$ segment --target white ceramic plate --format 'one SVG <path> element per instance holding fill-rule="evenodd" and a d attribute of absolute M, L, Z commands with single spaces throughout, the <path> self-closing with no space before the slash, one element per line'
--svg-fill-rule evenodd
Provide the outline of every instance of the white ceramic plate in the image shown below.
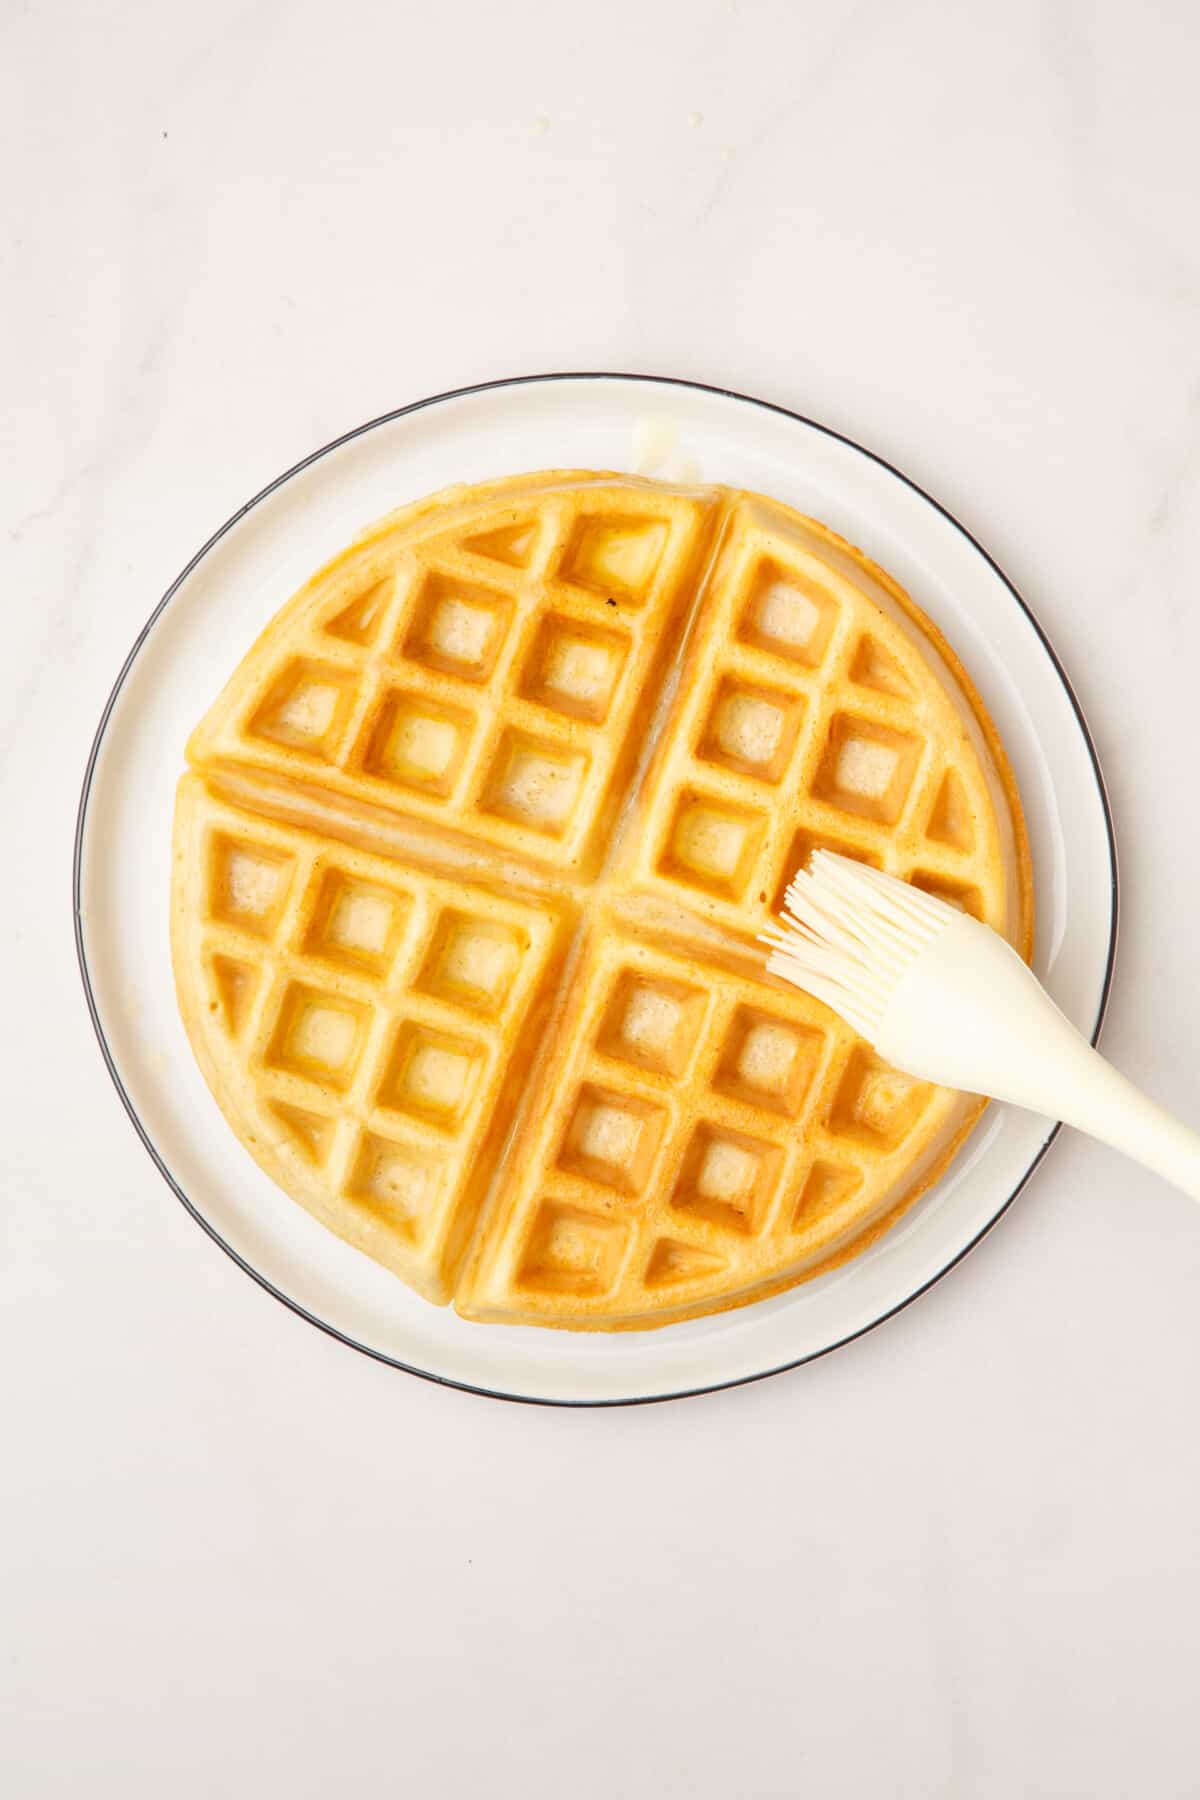
<path fill-rule="evenodd" d="M 550 467 L 629 468 L 635 425 L 648 417 L 670 417 L 702 478 L 762 491 L 824 519 L 892 571 L 948 636 L 976 682 L 1010 752 L 1027 812 L 1037 889 L 1036 969 L 1068 1016 L 1094 1037 L 1107 996 L 1116 932 L 1116 867 L 1109 814 L 1094 749 L 1065 675 L 1031 614 L 991 559 L 945 511 L 886 463 L 828 430 L 786 411 L 724 391 L 639 377 L 593 374 L 520 379 L 449 393 L 382 417 L 304 460 L 244 507 L 200 550 L 155 609 L 121 670 L 98 728 L 81 795 L 74 873 L 77 944 L 87 999 L 105 1059 L 134 1126 L 171 1188 L 213 1238 L 270 1292 L 343 1341 L 411 1372 L 501 1397 L 585 1405 L 661 1399 L 747 1381 L 817 1356 L 870 1328 L 923 1291 L 977 1242 L 1018 1193 L 1054 1135 L 1043 1119 L 994 1107 L 950 1172 L 891 1233 L 843 1268 L 754 1307 L 649 1333 L 607 1336 L 473 1325 L 417 1299 L 390 1275 L 322 1229 L 261 1173 L 226 1126 L 195 1065 L 175 1006 L 167 937 L 172 802 L 187 735 L 260 629 L 311 571 L 378 515 L 446 484 Z"/>

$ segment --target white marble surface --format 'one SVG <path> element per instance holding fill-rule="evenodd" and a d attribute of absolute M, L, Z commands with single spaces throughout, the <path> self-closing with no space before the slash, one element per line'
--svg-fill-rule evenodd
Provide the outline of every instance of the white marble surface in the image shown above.
<path fill-rule="evenodd" d="M 1167 1102 L 1196 1117 L 1196 669 L 1200 662 L 1200 235 L 1196 227 L 1195 13 L 1188 3 L 796 4 L 725 0 L 506 5 L 10 3 L 0 21 L 4 173 L 4 627 L 0 690 L 4 985 L 0 1063 L 5 1421 L 0 1480 L 0 1788 L 16 1797 L 330 1793 L 945 1796 L 1195 1794 L 1200 1219 L 1189 1204 L 1086 1142 L 1064 1142 L 986 1245 L 916 1307 L 826 1362 L 747 1390 L 664 1408 L 585 1415 L 500 1406 L 427 1387 L 343 1351 L 272 1303 L 207 1242 L 165 1190 L 119 1111 L 82 1008 L 68 916 L 70 835 L 86 744 L 121 657 L 157 596 L 211 529 L 283 466 L 350 425 L 418 395 L 492 375 L 568 366 L 664 371 L 727 384 L 798 407 L 884 452 L 957 511 L 1026 591 L 1076 678 L 1108 771 L 1122 852 L 1125 917 L 1106 1048 Z"/>

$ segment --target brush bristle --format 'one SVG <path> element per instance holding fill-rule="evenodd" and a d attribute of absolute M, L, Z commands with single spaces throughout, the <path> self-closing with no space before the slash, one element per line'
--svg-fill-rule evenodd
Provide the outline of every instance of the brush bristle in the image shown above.
<path fill-rule="evenodd" d="M 918 953 L 958 914 L 948 904 L 891 876 L 829 851 L 815 851 L 807 869 L 798 872 L 787 890 L 782 923 L 769 928 L 759 940 L 770 946 L 767 969 L 824 1002 L 870 1043 L 876 1043 L 892 992 Z"/>

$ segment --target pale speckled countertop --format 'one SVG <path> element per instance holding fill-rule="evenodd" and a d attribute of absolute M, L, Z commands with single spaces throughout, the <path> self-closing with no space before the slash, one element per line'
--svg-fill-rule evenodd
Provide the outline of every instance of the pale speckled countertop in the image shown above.
<path fill-rule="evenodd" d="M 1194 673 L 1200 664 L 1200 247 L 1193 7 L 1029 0 L 1002 7 L 689 0 L 448 6 L 212 0 L 206 7 L 12 2 L 0 24 L 3 159 L 13 200 L 4 226 L 4 656 L 0 674 L 6 1003 L 0 1033 L 5 1451 L 0 1473 L 0 1787 L 15 1797 L 424 1794 L 950 1796 L 1193 1795 L 1198 1780 L 1200 1215 L 1091 1144 L 1065 1140 L 987 1244 L 900 1318 L 822 1363 L 744 1391 L 663 1408 L 586 1415 L 506 1407 L 436 1390 L 353 1356 L 274 1305 L 197 1233 L 136 1144 L 100 1063 L 81 1001 L 68 915 L 71 828 L 85 750 L 120 659 L 157 596 L 211 529 L 277 472 L 345 428 L 413 397 L 498 374 L 587 366 L 678 373 L 764 395 L 829 423 L 896 461 L 965 520 L 1028 596 L 1077 682 L 1110 782 L 1123 864 L 1122 938 L 1106 1048 L 1178 1111 L 1198 1116 Z"/>

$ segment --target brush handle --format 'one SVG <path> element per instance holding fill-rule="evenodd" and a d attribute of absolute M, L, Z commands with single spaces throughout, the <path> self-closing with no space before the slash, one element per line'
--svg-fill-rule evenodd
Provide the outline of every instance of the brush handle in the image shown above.
<path fill-rule="evenodd" d="M 925 1080 L 990 1096 L 1063 1121 L 1116 1148 L 1200 1201 L 1200 1135 L 1181 1124 L 1113 1068 L 1064 1016 L 1016 952 L 993 930 L 964 915 L 953 920 L 919 953 L 893 993 L 875 1048 L 898 1067 Z"/>

